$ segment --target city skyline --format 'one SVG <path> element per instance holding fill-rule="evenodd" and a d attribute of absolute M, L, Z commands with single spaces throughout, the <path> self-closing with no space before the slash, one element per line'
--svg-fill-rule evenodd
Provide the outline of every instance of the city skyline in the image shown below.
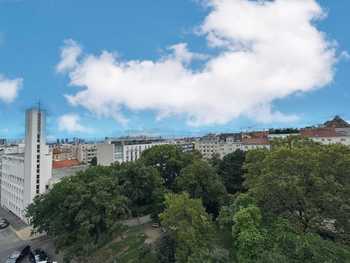
<path fill-rule="evenodd" d="M 348 2 L 342 1 L 332 2 L 323 0 L 298 2 L 292 13 L 298 17 L 298 23 L 291 18 L 281 19 L 281 28 L 269 27 L 253 32 L 236 30 L 234 20 L 227 29 L 220 24 L 220 18 L 229 19 L 222 10 L 222 6 L 206 7 L 193 1 L 134 3 L 114 3 L 110 1 L 84 3 L 86 8 L 80 10 L 81 1 L 70 3 L 66 1 L 25 1 L 0 1 L 0 137 L 13 138 L 23 138 L 24 119 L 22 115 L 25 109 L 41 101 L 48 114 L 48 139 L 69 137 L 98 138 L 123 135 L 144 134 L 170 136 L 202 135 L 208 132 L 219 132 L 284 127 L 301 127 L 323 123 L 338 114 L 346 120 L 350 119 L 347 107 L 349 96 L 346 84 L 349 80 L 349 54 L 350 39 L 346 34 Z M 308 75 L 303 77 L 298 71 L 293 73 L 300 78 L 295 84 L 287 80 L 275 78 L 277 68 L 285 65 L 272 54 L 266 60 L 253 50 L 249 55 L 271 67 L 257 73 L 244 68 L 244 60 L 236 60 L 239 51 L 232 51 L 231 47 L 219 42 L 227 39 L 244 45 L 252 39 L 259 39 L 258 44 L 270 44 L 266 31 L 278 34 L 286 25 L 290 26 L 290 39 L 277 38 L 277 46 L 297 39 L 300 33 L 297 26 L 308 26 L 314 36 L 305 38 L 305 57 L 314 59 L 314 63 L 299 58 L 291 60 L 289 56 L 284 56 L 287 71 L 292 66 L 299 65 Z M 253 12 L 259 9 L 263 17 L 270 12 L 277 12 L 284 1 L 269 4 L 270 11 L 252 2 L 244 1 L 230 1 L 238 4 L 232 9 L 252 10 L 252 16 L 241 17 L 248 22 L 257 22 L 262 17 Z M 219 77 L 214 64 L 225 54 L 234 56 L 235 60 L 218 61 L 223 64 L 219 72 L 231 69 L 244 69 L 239 80 L 231 80 L 228 86 L 219 82 L 228 79 Z M 214 86 L 202 88 L 202 72 L 207 73 Z M 297 47 L 289 47 L 294 58 L 301 54 Z M 251 93 L 244 95 L 244 91 L 253 83 L 257 83 Z M 259 89 L 255 87 L 268 80 L 275 84 L 269 84 Z M 197 82 L 199 86 L 187 86 L 190 81 Z M 136 76 L 144 81 L 133 83 Z M 104 78 L 104 72 L 110 72 L 111 76 Z M 152 82 L 144 78 L 152 74 Z M 244 75 L 254 76 L 254 82 Z M 311 52 L 321 45 L 319 52 Z M 173 72 L 176 79 L 171 79 Z"/>

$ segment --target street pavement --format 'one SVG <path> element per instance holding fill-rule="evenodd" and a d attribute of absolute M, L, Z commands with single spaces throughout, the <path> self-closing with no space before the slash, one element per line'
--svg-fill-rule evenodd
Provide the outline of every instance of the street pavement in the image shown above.
<path fill-rule="evenodd" d="M 25 242 L 19 239 L 11 227 L 7 227 L 6 229 L 0 230 L 0 263 L 1 263 L 5 262 L 8 256 L 14 251 L 23 249 L 25 245 Z"/>
<path fill-rule="evenodd" d="M 8 256 L 12 254 L 15 250 L 20 251 L 27 245 L 29 245 L 34 249 L 39 248 L 43 250 L 54 260 L 60 263 L 62 261 L 58 259 L 56 254 L 55 256 L 55 248 L 53 242 L 45 236 L 40 237 L 30 240 L 25 241 L 18 238 L 14 230 L 18 231 L 28 227 L 27 225 L 13 215 L 2 208 L 0 208 L 0 218 L 6 218 L 10 222 L 10 226 L 4 229 L 0 230 L 0 263 L 6 262 Z M 24 263 L 27 261 L 22 261 Z"/>

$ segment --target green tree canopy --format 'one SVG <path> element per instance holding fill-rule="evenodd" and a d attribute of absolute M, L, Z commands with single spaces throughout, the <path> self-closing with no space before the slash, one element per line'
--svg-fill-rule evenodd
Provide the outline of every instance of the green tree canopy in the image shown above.
<path fill-rule="evenodd" d="M 222 180 L 226 188 L 228 193 L 232 194 L 236 194 L 236 193 L 245 191 L 243 186 L 244 178 L 244 172 L 243 167 L 245 160 L 245 153 L 241 150 L 236 150 L 236 151 L 225 156 L 218 166 L 218 173 Z"/>
<path fill-rule="evenodd" d="M 201 198 L 206 209 L 208 213 L 218 216 L 220 206 L 224 203 L 224 200 L 226 196 L 226 191 L 224 186 L 219 177 L 213 168 L 205 161 L 201 160 L 197 160 L 190 165 L 185 168 L 181 171 L 181 175 L 176 178 L 175 188 L 178 192 L 185 191 L 189 194 L 191 198 Z"/>
<path fill-rule="evenodd" d="M 118 167 L 116 172 L 119 179 L 119 183 L 121 187 L 122 194 L 129 198 L 131 202 L 131 209 L 134 215 L 137 216 L 141 214 L 150 213 L 159 213 L 161 205 L 164 200 L 164 187 L 163 180 L 158 171 L 158 170 L 150 166 L 146 166 L 141 162 L 132 162 L 123 164 Z"/>
<path fill-rule="evenodd" d="M 175 254 L 176 262 L 181 263 L 185 263 L 189 262 L 189 259 L 195 255 L 204 253 L 204 251 L 212 249 L 212 244 L 214 235 L 212 222 L 210 217 L 205 210 L 200 199 L 191 199 L 187 193 L 183 193 L 178 195 L 174 194 L 166 194 L 165 201 L 166 208 L 164 212 L 160 214 L 161 223 L 167 230 L 170 236 L 175 242 Z"/>
<path fill-rule="evenodd" d="M 350 150 L 347 146 L 337 145 L 323 146 L 311 143 L 304 144 L 294 143 L 292 147 L 281 146 L 275 147 L 270 152 L 253 151 L 248 153 L 246 166 L 247 170 L 246 179 L 249 192 L 255 199 L 264 212 L 285 218 L 300 232 L 329 232 L 341 239 L 349 241 L 350 225 Z"/>
<path fill-rule="evenodd" d="M 187 153 L 183 153 L 181 149 L 175 145 L 158 145 L 144 151 L 141 157 L 141 161 L 148 166 L 152 166 L 157 169 L 164 180 L 165 185 L 168 189 L 172 189 L 175 178 L 179 175 L 181 170 L 192 162 L 193 160 L 198 158 L 198 154 Z"/>
<path fill-rule="evenodd" d="M 112 233 L 122 226 L 117 222 L 129 215 L 128 203 L 128 199 L 121 194 L 121 190 L 119 186 L 118 178 L 112 177 L 110 168 L 94 167 L 69 178 L 65 178 L 54 186 L 52 190 L 46 194 L 36 197 L 33 203 L 28 208 L 27 215 L 36 232 L 44 232 L 55 241 L 57 250 L 63 250 L 67 258 L 82 258 L 89 255 L 100 243 L 109 238 Z"/>

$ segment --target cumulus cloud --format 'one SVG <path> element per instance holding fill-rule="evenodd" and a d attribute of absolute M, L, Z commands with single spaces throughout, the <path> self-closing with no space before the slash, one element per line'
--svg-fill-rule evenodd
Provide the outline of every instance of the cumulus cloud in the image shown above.
<path fill-rule="evenodd" d="M 80 123 L 81 121 L 80 116 L 77 114 L 73 113 L 69 113 L 69 114 L 62 115 L 58 120 L 58 127 L 60 131 L 65 131 L 71 133 L 91 132 L 92 130 L 89 128 L 84 126 Z"/>
<path fill-rule="evenodd" d="M 77 60 L 81 54 L 82 53 L 82 49 L 81 48 L 75 41 L 71 39 L 68 39 L 64 41 L 64 46 L 61 51 L 61 58 L 60 63 L 56 66 L 56 70 L 59 74 L 60 73 L 66 72 L 75 68 L 78 64 Z"/>
<path fill-rule="evenodd" d="M 132 111 L 149 110 L 157 112 L 159 119 L 172 115 L 186 116 L 189 125 L 223 124 L 242 115 L 253 118 L 260 122 L 289 122 L 297 119 L 296 115 L 288 115 L 271 110 L 273 101 L 297 93 L 307 92 L 323 87 L 331 82 L 336 61 L 335 47 L 315 25 L 315 21 L 326 17 L 316 0 L 282 0 L 268 1 L 230 0 L 205 0 L 210 9 L 199 29 L 200 34 L 207 39 L 208 48 L 216 48 L 216 55 L 209 56 L 189 51 L 186 42 L 171 46 L 169 53 L 154 61 L 148 60 L 136 60 L 124 61 L 110 52 L 102 51 L 100 55 L 84 54 L 80 59 L 81 49 L 78 44 L 71 40 L 65 42 L 65 46 L 62 50 L 61 61 L 57 67 L 58 72 L 68 71 L 71 85 L 81 87 L 80 91 L 65 96 L 72 105 L 79 105 L 100 116 L 112 117 L 123 123 L 127 121 L 122 113 L 124 108 Z M 191 62 L 201 59 L 202 68 L 194 70 Z"/>
<path fill-rule="evenodd" d="M 18 93 L 18 92 L 22 86 L 22 82 L 24 81 L 20 78 L 13 79 L 9 79 L 4 76 L 0 74 L 0 101 L 2 101 L 6 103 L 10 103 L 17 97 Z"/>

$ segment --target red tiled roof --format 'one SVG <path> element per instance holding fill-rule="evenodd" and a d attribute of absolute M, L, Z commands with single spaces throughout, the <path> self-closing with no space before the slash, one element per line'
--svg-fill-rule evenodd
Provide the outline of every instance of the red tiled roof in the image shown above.
<path fill-rule="evenodd" d="M 65 168 L 79 165 L 80 164 L 78 160 L 64 160 L 62 161 L 53 161 L 53 163 L 52 168 L 55 169 Z"/>
<path fill-rule="evenodd" d="M 301 136 L 306 137 L 337 137 L 337 134 L 335 129 L 333 128 L 316 128 L 314 129 L 302 129 L 300 132 Z"/>

